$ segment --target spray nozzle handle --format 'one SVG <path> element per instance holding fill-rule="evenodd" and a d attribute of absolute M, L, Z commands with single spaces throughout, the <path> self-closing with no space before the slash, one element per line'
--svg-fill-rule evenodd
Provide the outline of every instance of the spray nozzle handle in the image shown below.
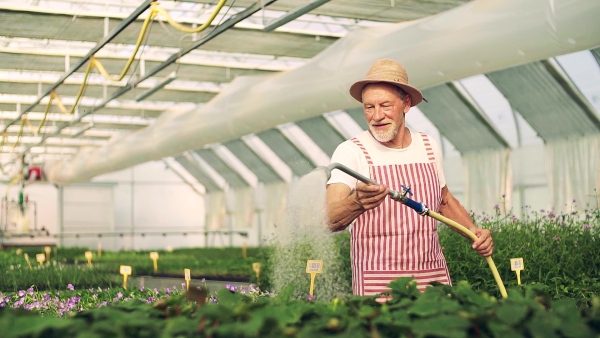
<path fill-rule="evenodd" d="M 400 186 L 403 188 L 403 192 L 402 192 L 405 197 L 407 193 L 408 194 L 411 196 L 413 195 L 413 194 L 409 187 L 402 185 Z"/>

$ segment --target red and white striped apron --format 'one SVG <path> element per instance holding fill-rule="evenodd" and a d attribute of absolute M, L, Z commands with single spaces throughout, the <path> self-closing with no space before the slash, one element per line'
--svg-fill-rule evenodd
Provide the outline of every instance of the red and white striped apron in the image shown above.
<path fill-rule="evenodd" d="M 354 295 L 373 295 L 390 290 L 387 286 L 391 281 L 401 277 L 413 277 L 418 284 L 418 289 L 422 291 L 432 280 L 446 284 L 451 284 L 449 273 L 439 242 L 436 221 L 430 217 L 424 217 L 403 204 L 388 197 L 377 207 L 367 211 L 357 218 L 351 230 L 352 285 Z M 402 185 L 409 187 L 414 194 L 412 198 L 427 205 L 431 210 L 438 210 L 441 202 L 441 190 L 437 174 L 434 154 L 426 134 L 421 134 L 428 156 L 428 163 L 375 166 L 369 154 L 357 138 L 351 140 L 359 146 L 366 158 L 372 179 L 394 190 L 400 191 Z"/>

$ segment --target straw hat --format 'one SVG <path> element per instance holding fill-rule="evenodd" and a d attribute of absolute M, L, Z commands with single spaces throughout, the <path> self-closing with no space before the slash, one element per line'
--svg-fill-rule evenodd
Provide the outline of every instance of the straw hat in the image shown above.
<path fill-rule="evenodd" d="M 390 59 L 379 59 L 373 63 L 366 76 L 365 79 L 356 82 L 351 86 L 349 91 L 351 96 L 358 101 L 362 103 L 362 90 L 367 84 L 374 83 L 388 83 L 397 86 L 402 89 L 411 96 L 411 102 L 412 106 L 415 106 L 423 100 L 423 96 L 420 90 L 408 84 L 408 76 L 404 67 L 394 60 Z"/>

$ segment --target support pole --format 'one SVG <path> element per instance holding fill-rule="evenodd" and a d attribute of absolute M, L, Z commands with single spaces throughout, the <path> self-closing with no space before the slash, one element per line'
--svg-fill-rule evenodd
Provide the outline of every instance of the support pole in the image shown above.
<path fill-rule="evenodd" d="M 58 215 L 59 237 L 59 244 L 61 247 L 64 246 L 64 240 L 63 236 L 64 230 L 64 188 L 62 185 L 58 186 L 57 185 L 58 193 Z"/>

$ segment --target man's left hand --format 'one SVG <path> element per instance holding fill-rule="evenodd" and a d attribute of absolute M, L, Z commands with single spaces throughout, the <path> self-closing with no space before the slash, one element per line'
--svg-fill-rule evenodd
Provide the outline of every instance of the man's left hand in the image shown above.
<path fill-rule="evenodd" d="M 491 256 L 493 252 L 494 246 L 493 240 L 491 234 L 491 232 L 487 229 L 477 229 L 474 233 L 478 238 L 473 244 L 472 246 L 481 256 L 486 257 Z"/>

